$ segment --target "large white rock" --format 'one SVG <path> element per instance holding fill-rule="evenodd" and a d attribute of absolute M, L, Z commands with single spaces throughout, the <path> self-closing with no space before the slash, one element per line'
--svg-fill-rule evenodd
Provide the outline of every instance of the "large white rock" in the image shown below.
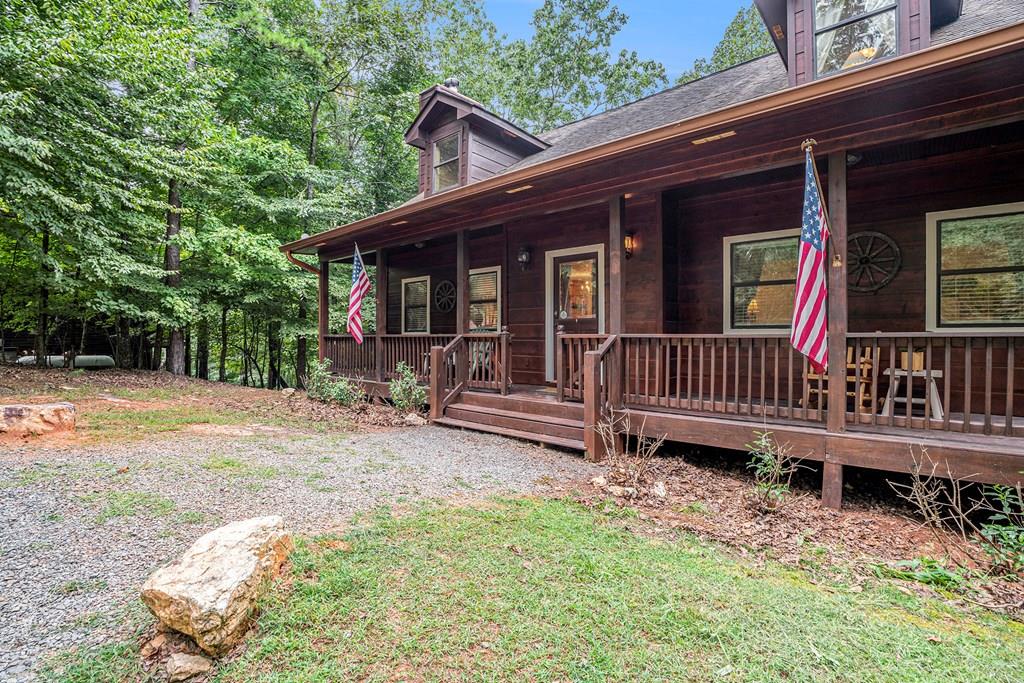
<path fill-rule="evenodd" d="M 0 405 L 0 435 L 15 436 L 40 435 L 52 432 L 74 430 L 76 415 L 74 406 L 70 403 L 62 402 L 58 403 Z"/>
<path fill-rule="evenodd" d="M 275 515 L 234 522 L 202 536 L 174 563 L 153 573 L 142 587 L 141 598 L 150 610 L 165 626 L 193 637 L 203 650 L 213 655 L 223 654 L 239 641 L 247 629 L 258 600 L 278 572 L 293 548 L 292 536 L 286 531 L 282 518 Z"/>

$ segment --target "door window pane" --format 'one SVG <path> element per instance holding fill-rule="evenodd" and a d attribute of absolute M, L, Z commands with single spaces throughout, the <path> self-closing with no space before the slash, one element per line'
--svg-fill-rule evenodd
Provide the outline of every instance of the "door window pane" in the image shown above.
<path fill-rule="evenodd" d="M 732 244 L 730 253 L 731 287 L 731 328 L 788 328 L 791 323 L 795 291 L 795 281 L 797 266 L 798 238 L 794 236 Z"/>
<path fill-rule="evenodd" d="M 585 318 L 593 318 L 597 316 L 597 260 L 591 259 L 559 263 L 559 302 L 560 306 L 559 317 L 576 319 Z"/>
<path fill-rule="evenodd" d="M 892 9 L 833 29 L 816 34 L 816 59 L 818 75 L 824 75 L 844 70 L 897 55 L 896 30 L 896 10 Z"/>
<path fill-rule="evenodd" d="M 1024 324 L 1024 213 L 945 220 L 938 223 L 939 305 L 939 323 L 946 325 L 969 325 L 992 326 Z"/>
<path fill-rule="evenodd" d="M 500 324 L 499 299 L 499 279 L 497 270 L 489 270 L 484 272 L 472 273 L 469 278 L 470 329 L 478 331 L 497 331 Z"/>

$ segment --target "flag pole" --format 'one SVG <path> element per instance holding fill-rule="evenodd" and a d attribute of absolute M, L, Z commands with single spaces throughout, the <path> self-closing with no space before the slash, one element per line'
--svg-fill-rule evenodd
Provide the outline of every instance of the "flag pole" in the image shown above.
<path fill-rule="evenodd" d="M 800 144 L 801 151 L 805 153 L 810 152 L 812 159 L 812 169 L 819 192 L 824 189 L 821 183 L 817 170 L 816 162 L 814 162 L 814 147 L 818 145 L 817 141 L 812 138 L 807 138 Z M 829 248 L 833 255 L 832 262 L 832 267 L 837 268 L 843 267 L 842 260 L 835 247 L 832 237 L 830 228 L 827 240 Z M 827 225 L 831 227 L 831 222 L 825 201 L 821 201 L 821 209 Z"/>

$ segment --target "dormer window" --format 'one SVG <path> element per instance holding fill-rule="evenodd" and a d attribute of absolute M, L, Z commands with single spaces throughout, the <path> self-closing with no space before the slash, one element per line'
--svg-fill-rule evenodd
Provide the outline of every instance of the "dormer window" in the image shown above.
<path fill-rule="evenodd" d="M 897 2 L 893 0 L 814 0 L 815 55 L 816 73 L 820 77 L 897 55 Z"/>
<path fill-rule="evenodd" d="M 432 187 L 434 192 L 438 192 L 460 185 L 460 167 L 459 160 L 461 144 L 460 133 L 456 133 L 433 143 L 433 182 Z"/>

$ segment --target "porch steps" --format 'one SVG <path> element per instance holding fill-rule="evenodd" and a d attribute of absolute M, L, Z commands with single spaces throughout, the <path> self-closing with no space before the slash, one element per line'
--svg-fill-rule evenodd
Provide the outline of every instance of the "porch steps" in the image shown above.
<path fill-rule="evenodd" d="M 518 396 L 502 396 L 465 392 L 458 401 L 447 407 L 444 416 L 434 422 L 441 425 L 485 432 L 552 445 L 573 450 L 584 450 L 582 412 L 582 405 L 558 403 L 549 399 Z"/>

